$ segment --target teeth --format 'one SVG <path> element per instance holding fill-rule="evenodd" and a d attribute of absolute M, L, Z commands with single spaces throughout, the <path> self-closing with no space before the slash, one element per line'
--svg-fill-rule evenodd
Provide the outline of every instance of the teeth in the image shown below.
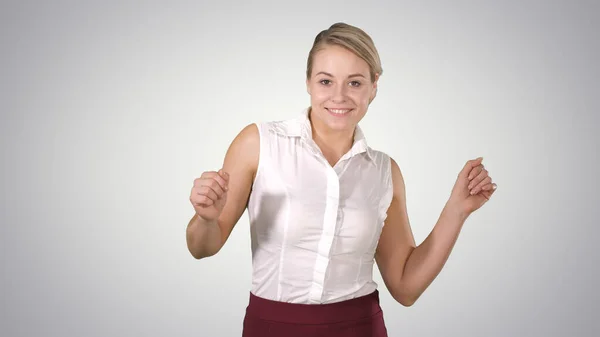
<path fill-rule="evenodd" d="M 344 114 L 350 111 L 350 109 L 327 109 L 331 112 L 337 114 Z"/>

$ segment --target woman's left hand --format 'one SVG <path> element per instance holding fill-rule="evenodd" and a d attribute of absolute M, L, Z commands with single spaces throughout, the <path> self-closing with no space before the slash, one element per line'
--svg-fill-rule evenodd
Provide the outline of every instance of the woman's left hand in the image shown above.
<path fill-rule="evenodd" d="M 483 157 L 472 160 L 469 160 L 459 174 L 450 196 L 449 204 L 457 208 L 467 216 L 482 206 L 491 198 L 497 187 L 482 164 Z"/>

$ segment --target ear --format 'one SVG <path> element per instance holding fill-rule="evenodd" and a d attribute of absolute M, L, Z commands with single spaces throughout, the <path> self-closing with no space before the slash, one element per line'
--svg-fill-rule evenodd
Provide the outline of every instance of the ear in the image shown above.
<path fill-rule="evenodd" d="M 311 95 L 310 88 L 310 84 L 309 86 L 310 80 L 308 79 L 306 79 L 306 89 L 308 94 Z"/>
<path fill-rule="evenodd" d="M 379 74 L 377 72 L 375 75 L 375 79 L 372 85 L 373 85 L 373 90 L 369 101 L 369 105 L 375 98 L 377 93 L 378 85 Z"/>
<path fill-rule="evenodd" d="M 380 77 L 379 73 L 375 73 L 375 77 L 372 86 L 373 84 L 373 88 L 376 92 L 377 89 L 379 77 Z"/>

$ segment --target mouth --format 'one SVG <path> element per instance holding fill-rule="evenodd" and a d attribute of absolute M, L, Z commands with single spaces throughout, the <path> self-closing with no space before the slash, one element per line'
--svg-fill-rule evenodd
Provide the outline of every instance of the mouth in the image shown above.
<path fill-rule="evenodd" d="M 336 116 L 342 116 L 346 115 L 354 109 L 343 108 L 345 109 L 324 108 L 327 110 L 327 111 Z"/>

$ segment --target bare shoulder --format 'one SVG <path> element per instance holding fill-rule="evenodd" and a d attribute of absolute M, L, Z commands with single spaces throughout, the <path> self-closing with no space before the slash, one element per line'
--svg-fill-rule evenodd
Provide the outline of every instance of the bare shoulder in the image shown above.
<path fill-rule="evenodd" d="M 391 175 L 393 184 L 394 196 L 395 198 L 399 198 L 404 199 L 405 189 L 405 184 L 403 175 L 401 170 L 398 164 L 394 159 L 390 157 Z"/>
<path fill-rule="evenodd" d="M 260 137 L 259 131 L 256 123 L 252 123 L 247 125 L 243 128 L 241 130 L 236 136 L 232 142 L 232 145 L 243 147 L 249 149 L 255 148 L 258 150 L 259 141 Z"/>
<path fill-rule="evenodd" d="M 383 163 L 387 166 L 383 169 L 389 169 L 393 185 L 394 195 L 396 195 L 398 191 L 403 192 L 404 190 L 404 178 L 401 170 L 396 160 L 387 153 L 382 151 L 371 148 L 369 149 L 375 160 L 380 163 Z"/>
<path fill-rule="evenodd" d="M 257 170 L 259 157 L 260 137 L 258 128 L 256 124 L 249 124 L 243 128 L 236 136 L 231 143 L 226 153 L 223 165 L 223 169 L 229 176 L 227 196 L 226 202 L 218 221 L 221 231 L 221 248 L 228 239 L 234 227 L 243 213 L 248 201 L 251 191 L 253 180 Z"/>
<path fill-rule="evenodd" d="M 402 171 L 399 166 L 395 159 L 394 159 L 390 157 L 390 161 L 392 177 L 394 179 L 400 179 L 403 183 L 403 178 Z"/>
<path fill-rule="evenodd" d="M 255 170 L 258 164 L 258 160 L 260 148 L 260 136 L 257 124 L 253 123 L 248 125 L 247 125 L 236 135 L 228 149 L 225 157 L 224 166 L 225 171 L 239 169 L 251 170 L 251 171 Z"/>

